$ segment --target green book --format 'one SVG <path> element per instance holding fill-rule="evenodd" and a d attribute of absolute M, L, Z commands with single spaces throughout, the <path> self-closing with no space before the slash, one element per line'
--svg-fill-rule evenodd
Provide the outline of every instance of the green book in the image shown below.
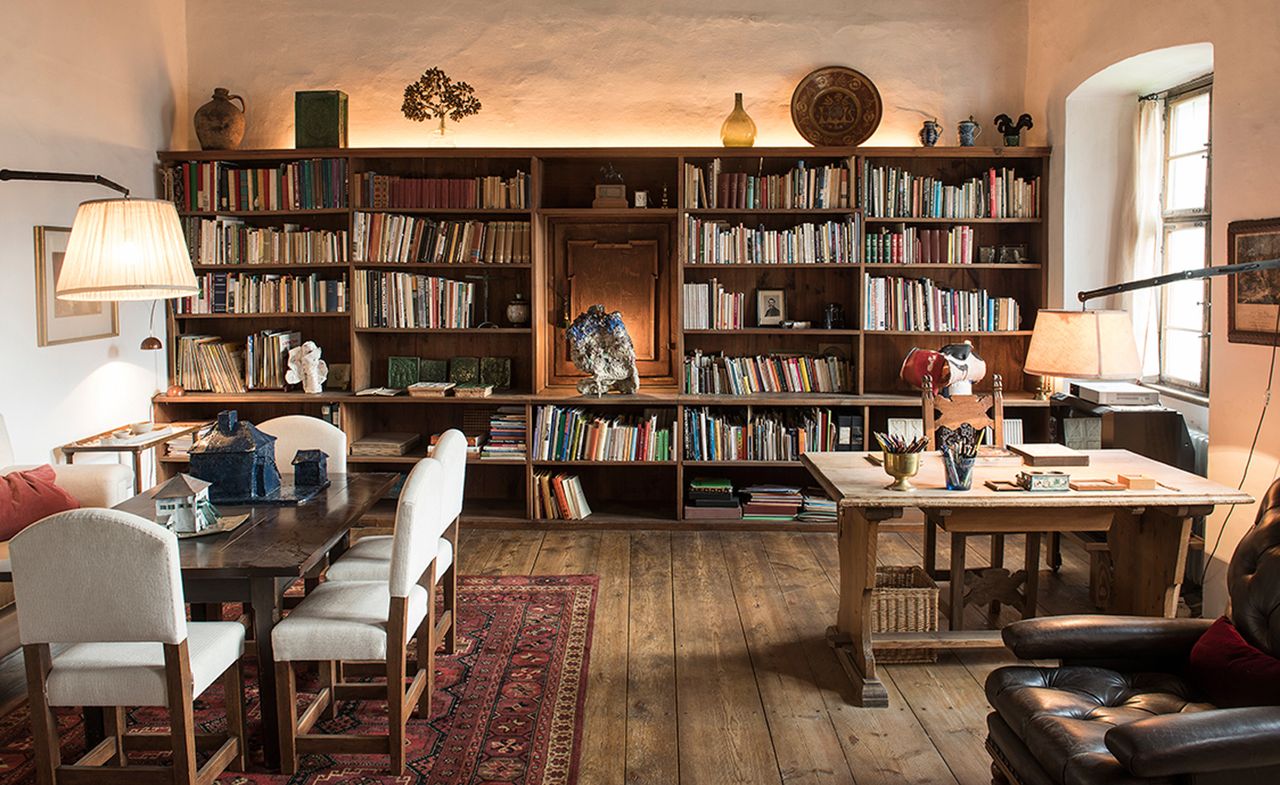
<path fill-rule="evenodd" d="M 455 357 L 449 361 L 449 380 L 458 385 L 476 385 L 480 382 L 479 361 L 477 357 Z"/>
<path fill-rule="evenodd" d="M 479 374 L 479 380 L 482 385 L 490 385 L 496 389 L 506 389 L 511 387 L 511 359 L 507 357 L 485 357 L 480 359 Z"/>
<path fill-rule="evenodd" d="M 433 382 L 437 383 L 449 381 L 448 374 L 448 360 L 428 359 L 423 358 L 420 364 L 420 373 L 419 380 L 423 382 Z"/>
<path fill-rule="evenodd" d="M 410 356 L 391 356 L 388 360 L 388 387 L 395 389 L 405 389 L 420 380 L 420 358 Z"/>

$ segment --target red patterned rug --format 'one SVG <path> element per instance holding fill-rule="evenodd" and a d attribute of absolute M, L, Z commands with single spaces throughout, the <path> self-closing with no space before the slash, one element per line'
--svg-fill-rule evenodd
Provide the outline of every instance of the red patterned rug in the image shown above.
<path fill-rule="evenodd" d="M 438 656 L 432 720 L 410 719 L 407 771 L 400 778 L 387 774 L 385 756 L 303 755 L 300 772 L 291 778 L 259 771 L 242 774 L 227 772 L 217 781 L 223 785 L 427 785 L 515 785 L 573 785 L 576 780 L 597 582 L 596 576 L 462 577 L 459 586 L 459 653 L 452 657 Z M 0 720 L 0 785 L 35 783 L 27 711 L 23 708 Z M 386 733 L 385 703 L 343 702 L 336 719 L 319 723 L 319 731 L 342 733 Z M 77 712 L 59 712 L 64 761 L 73 761 L 84 752 L 83 729 Z M 216 685 L 196 705 L 198 723 L 207 732 L 224 731 L 222 701 Z M 253 757 L 260 761 L 260 719 L 256 680 L 250 664 L 245 693 Z M 141 709 L 130 712 L 130 730 L 161 730 L 167 721 L 163 709 Z M 311 685 L 304 679 L 298 684 L 304 700 Z"/>

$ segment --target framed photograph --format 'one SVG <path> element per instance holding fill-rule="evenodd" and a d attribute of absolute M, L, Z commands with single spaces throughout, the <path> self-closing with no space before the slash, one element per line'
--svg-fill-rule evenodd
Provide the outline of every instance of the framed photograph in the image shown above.
<path fill-rule="evenodd" d="M 56 283 L 61 271 L 71 229 L 63 227 L 35 226 L 34 230 L 37 331 L 38 346 L 49 346 L 118 336 L 118 305 L 112 302 L 59 300 L 55 297 Z"/>
<path fill-rule="evenodd" d="M 1227 276 L 1228 288 L 1228 342 L 1273 345 L 1280 341 L 1280 269 Z M 1231 222 L 1228 226 L 1228 263 L 1232 264 L 1280 258 L 1280 218 Z"/>
<path fill-rule="evenodd" d="M 756 294 L 757 300 L 757 326 L 763 327 L 772 326 L 778 326 L 787 319 L 787 315 L 784 291 L 779 289 L 758 289 Z"/>

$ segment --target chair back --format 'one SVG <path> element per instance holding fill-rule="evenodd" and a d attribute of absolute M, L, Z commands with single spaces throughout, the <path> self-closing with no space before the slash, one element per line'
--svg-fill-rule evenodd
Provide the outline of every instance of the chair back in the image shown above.
<path fill-rule="evenodd" d="M 327 454 L 327 471 L 335 473 L 346 473 L 348 447 L 346 434 L 342 430 L 320 418 L 303 415 L 286 415 L 267 420 L 258 424 L 260 430 L 276 438 L 275 451 L 276 463 L 282 472 L 288 472 L 296 453 L 300 450 L 321 449 Z"/>
<path fill-rule="evenodd" d="M 118 510 L 86 508 L 51 515 L 22 530 L 9 544 L 20 637 L 22 644 L 102 642 L 154 642 L 178 644 L 187 638 L 187 630 L 177 537 L 173 532 L 145 518 Z"/>
<path fill-rule="evenodd" d="M 389 576 L 390 595 L 394 597 L 406 597 L 436 555 L 440 535 L 447 526 L 441 524 L 445 477 L 444 467 L 435 458 L 426 458 L 419 461 L 410 472 L 402 488 L 397 508 Z"/>
<path fill-rule="evenodd" d="M 441 517 L 446 527 L 451 524 L 462 512 L 467 462 L 467 445 L 466 438 L 462 432 L 456 429 L 450 429 L 441 435 L 432 453 L 433 457 L 443 465 L 445 477 L 445 489 L 442 501 L 442 512 Z"/>
<path fill-rule="evenodd" d="M 993 430 L 992 446 L 1000 450 L 1005 449 L 1002 377 L 998 374 L 994 374 L 992 394 L 956 395 L 949 399 L 934 394 L 931 378 L 926 376 L 922 391 L 922 409 L 924 434 L 927 440 L 927 449 L 931 451 L 939 448 L 938 442 L 940 434 L 944 438 L 959 431 L 965 425 L 979 432 L 990 426 Z"/>
<path fill-rule="evenodd" d="M 1280 656 L 1280 479 L 1272 483 L 1260 503 L 1254 526 L 1239 542 L 1228 569 L 1227 583 L 1230 599 L 1232 621 L 1247 641 L 1272 656 Z"/>

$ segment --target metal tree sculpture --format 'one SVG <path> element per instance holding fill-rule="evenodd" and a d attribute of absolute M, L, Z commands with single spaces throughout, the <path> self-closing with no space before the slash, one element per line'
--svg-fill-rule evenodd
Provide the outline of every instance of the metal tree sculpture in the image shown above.
<path fill-rule="evenodd" d="M 482 107 L 481 103 L 474 95 L 474 89 L 466 82 L 455 82 L 437 67 L 426 70 L 419 79 L 405 87 L 402 111 L 406 118 L 421 122 L 438 118 L 440 134 L 444 135 L 446 118 L 458 121 L 465 117 L 477 114 Z"/>

